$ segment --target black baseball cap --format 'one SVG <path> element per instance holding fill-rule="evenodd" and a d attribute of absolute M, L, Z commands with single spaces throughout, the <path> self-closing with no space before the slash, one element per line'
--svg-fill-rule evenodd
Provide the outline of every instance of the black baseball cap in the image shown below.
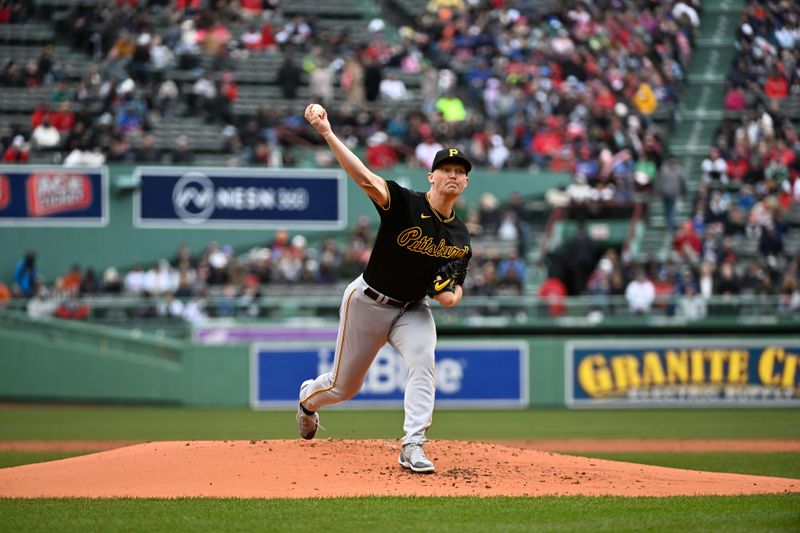
<path fill-rule="evenodd" d="M 461 151 L 455 148 L 448 148 L 440 150 L 436 153 L 431 167 L 431 172 L 435 170 L 438 166 L 447 161 L 455 161 L 464 165 L 467 175 L 471 170 L 472 166 L 470 162 L 461 152 Z"/>

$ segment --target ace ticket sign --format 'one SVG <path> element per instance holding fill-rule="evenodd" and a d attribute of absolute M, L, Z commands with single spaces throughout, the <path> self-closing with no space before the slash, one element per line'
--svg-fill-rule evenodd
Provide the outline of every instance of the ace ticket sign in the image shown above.
<path fill-rule="evenodd" d="M 74 169 L 59 167 L 32 167 L 0 166 L 0 226 L 76 226 L 87 227 L 106 226 L 108 219 L 108 195 L 107 174 L 105 168 L 88 169 L 84 168 Z"/>

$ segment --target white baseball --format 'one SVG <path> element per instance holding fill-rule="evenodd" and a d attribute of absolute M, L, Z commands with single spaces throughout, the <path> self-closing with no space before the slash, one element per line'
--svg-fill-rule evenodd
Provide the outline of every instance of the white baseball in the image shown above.
<path fill-rule="evenodd" d="M 314 115 L 321 117 L 325 111 L 323 107 L 319 104 L 313 104 L 311 108 L 311 112 L 313 116 Z"/>

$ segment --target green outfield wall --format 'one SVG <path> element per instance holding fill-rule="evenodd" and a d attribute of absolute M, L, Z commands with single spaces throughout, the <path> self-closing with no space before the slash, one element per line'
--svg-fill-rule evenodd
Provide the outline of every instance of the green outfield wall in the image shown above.
<path fill-rule="evenodd" d="M 35 321 L 14 313 L 0 312 L 0 399 L 16 401 L 174 404 L 192 406 L 248 406 L 250 399 L 250 344 L 202 345 L 129 331 L 59 320 Z M 676 371 L 668 360 L 659 368 L 656 350 L 667 351 L 667 359 L 684 357 L 686 377 L 693 385 L 744 385 L 754 394 L 786 401 L 796 399 L 800 386 L 796 335 L 777 331 L 770 334 L 742 326 L 724 332 L 697 334 L 666 334 L 651 328 L 604 334 L 601 330 L 591 335 L 566 329 L 553 333 L 522 334 L 511 331 L 506 334 L 476 328 L 453 335 L 440 331 L 440 341 L 458 341 L 467 345 L 477 341 L 486 344 L 490 338 L 502 341 L 522 341 L 529 350 L 529 404 L 537 407 L 565 405 L 568 342 L 581 344 L 599 352 L 610 346 L 607 370 L 594 364 L 589 379 L 601 384 L 603 380 L 657 380 L 660 373 Z M 753 345 L 755 351 L 750 361 L 750 371 L 771 387 L 771 392 L 762 387 L 757 391 L 745 381 L 741 361 L 746 347 Z M 632 374 L 630 356 L 614 360 L 618 346 L 644 345 L 644 363 Z M 704 358 L 703 376 L 699 380 L 694 356 Z M 691 352 L 681 346 L 707 346 L 707 350 Z"/>
<path fill-rule="evenodd" d="M 90 266 L 99 272 L 109 266 L 127 269 L 137 263 L 150 264 L 161 258 L 171 258 L 180 244 L 186 244 L 196 253 L 202 251 L 212 239 L 242 250 L 258 245 L 263 246 L 271 240 L 274 231 L 253 229 L 207 229 L 200 224 L 193 228 L 173 228 L 144 229 L 135 227 L 133 221 L 134 194 L 138 186 L 132 179 L 137 168 L 133 166 L 114 166 L 108 168 L 109 186 L 109 215 L 106 227 L 33 227 L 20 224 L 0 226 L 0 280 L 7 282 L 11 280 L 16 262 L 29 250 L 37 250 L 39 272 L 50 282 L 57 276 L 65 273 L 71 264 L 77 263 L 84 267 Z M 568 174 L 559 173 L 514 171 L 493 172 L 476 168 L 471 177 L 471 182 L 464 195 L 465 202 L 476 205 L 484 192 L 491 192 L 502 201 L 514 190 L 527 197 L 540 197 L 550 188 L 568 183 Z M 366 196 L 351 180 L 347 179 L 347 196 L 346 221 L 348 227 L 352 227 L 358 217 L 364 214 L 377 222 L 378 215 Z M 383 172 L 384 178 L 397 180 L 414 189 L 427 191 L 428 185 L 424 170 L 397 167 Z M 324 230 L 300 230 L 312 242 L 338 233 Z M 287 228 L 292 234 L 298 231 L 287 224 Z M 201 167 L 194 167 L 198 170 L 208 170 Z"/>

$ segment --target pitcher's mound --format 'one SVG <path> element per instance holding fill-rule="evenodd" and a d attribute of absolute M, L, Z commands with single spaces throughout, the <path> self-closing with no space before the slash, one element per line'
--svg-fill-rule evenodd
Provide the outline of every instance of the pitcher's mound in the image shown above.
<path fill-rule="evenodd" d="M 203 441 L 153 442 L 57 461 L 0 469 L 0 497 L 188 497 L 291 498 L 381 495 L 400 496 L 502 496 L 596 495 L 645 496 L 706 495 L 800 492 L 800 480 L 684 470 L 585 458 L 482 442 L 431 440 L 424 449 L 437 466 L 433 475 L 412 474 L 397 464 L 400 442 L 377 440 L 269 440 L 265 441 Z"/>

